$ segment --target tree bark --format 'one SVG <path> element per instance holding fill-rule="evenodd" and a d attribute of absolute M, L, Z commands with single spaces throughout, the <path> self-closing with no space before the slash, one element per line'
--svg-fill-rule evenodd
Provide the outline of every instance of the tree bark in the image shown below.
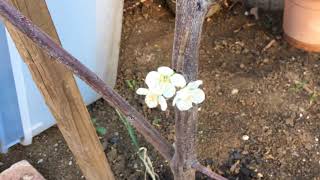
<path fill-rule="evenodd" d="M 72 73 L 68 70 L 63 65 L 52 60 L 53 58 L 48 56 L 45 52 L 9 23 L 5 23 L 9 32 L 20 54 L 27 65 L 32 75 L 33 79 L 43 96 L 45 101 L 55 118 L 58 126 L 85 177 L 89 180 L 114 180 L 113 174 L 105 156 L 105 154 L 91 122 L 90 116 L 83 101 Z M 60 44 L 59 38 L 56 32 L 55 28 L 44 0 L 11 0 L 11 3 L 29 18 L 45 32 L 55 40 L 55 42 Z"/>
<path fill-rule="evenodd" d="M 211 3 L 206 0 L 177 0 L 176 11 L 176 18 L 174 42 L 172 60 L 173 68 L 178 72 L 183 74 L 186 78 L 187 82 L 196 80 L 198 72 L 198 65 L 199 49 L 202 30 L 203 22 L 207 12 Z M 175 113 L 175 134 L 176 138 L 175 147 L 175 153 L 170 164 L 175 180 L 195 180 L 195 171 L 191 165 L 197 162 L 196 149 L 197 114 L 198 109 L 195 105 L 191 110 L 182 112 L 176 108 Z"/>

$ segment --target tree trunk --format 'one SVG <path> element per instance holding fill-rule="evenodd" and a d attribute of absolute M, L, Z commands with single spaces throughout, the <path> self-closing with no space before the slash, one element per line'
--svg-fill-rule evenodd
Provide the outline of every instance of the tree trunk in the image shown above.
<path fill-rule="evenodd" d="M 177 0 L 176 11 L 176 18 L 174 42 L 172 60 L 173 68 L 178 72 L 183 74 L 186 78 L 187 82 L 192 81 L 197 79 L 199 50 L 202 28 L 203 22 L 210 3 L 206 0 Z M 195 171 L 191 166 L 197 161 L 196 152 L 196 142 L 197 120 L 197 107 L 193 107 L 191 110 L 182 112 L 177 109 L 175 111 L 175 131 L 176 135 L 175 150 L 174 156 L 170 164 L 175 180 L 195 180 Z"/>
<path fill-rule="evenodd" d="M 40 48 L 36 45 L 28 38 L 9 23 L 5 22 L 11 36 L 15 43 L 18 50 L 28 67 L 32 75 L 34 81 L 45 99 L 45 101 L 55 118 L 58 126 L 84 175 L 89 180 L 113 180 L 114 177 L 106 158 L 103 150 L 90 119 L 90 116 L 83 101 L 72 73 L 65 67 L 61 64 L 54 61 Z M 58 43 L 60 42 L 45 2 L 44 0 L 11 0 L 12 4 L 50 36 Z"/>

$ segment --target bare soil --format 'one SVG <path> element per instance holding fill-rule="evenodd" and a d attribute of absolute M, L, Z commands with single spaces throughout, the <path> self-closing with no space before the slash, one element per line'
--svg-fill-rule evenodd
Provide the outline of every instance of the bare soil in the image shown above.
<path fill-rule="evenodd" d="M 224 10 L 205 21 L 200 52 L 200 70 L 199 79 L 204 80 L 204 90 L 206 94 L 206 100 L 199 108 L 198 153 L 201 162 L 215 171 L 231 179 L 293 179 L 320 180 L 320 97 L 311 96 L 320 92 L 320 55 L 315 53 L 309 53 L 293 48 L 282 39 L 281 20 L 281 13 L 262 13 L 259 20 L 244 15 L 245 10 L 239 5 L 230 10 Z M 143 79 L 148 72 L 160 66 L 170 66 L 174 26 L 174 17 L 162 3 L 157 1 L 145 3 L 126 12 L 124 16 L 122 40 L 117 82 L 115 89 L 150 120 L 161 133 L 173 143 L 174 137 L 174 126 L 173 110 L 163 114 L 159 109 L 148 110 L 143 102 L 143 98 L 136 95 L 134 89 L 144 86 Z M 26 147 L 19 145 L 12 148 L 8 154 L 0 155 L 0 172 L 19 160 L 26 159 L 33 165 L 49 180 L 71 180 L 84 179 L 60 133 L 57 128 L 53 127 L 35 138 L 32 145 Z M 117 179 L 144 179 L 144 169 L 136 154 L 127 132 L 113 109 L 104 100 L 100 100 L 88 107 L 92 117 L 96 119 L 101 125 L 107 128 L 107 135 L 101 139 Z M 173 179 L 167 163 L 158 155 L 156 151 L 139 136 L 140 145 L 146 147 L 157 172 L 162 179 Z M 134 81 L 138 84 L 132 89 L 125 81 Z M 271 40 L 275 40 L 271 47 L 264 51 L 264 49 Z M 125 7 L 131 7 L 134 1 L 127 0 Z M 198 179 L 206 179 L 199 174 Z M 250 137 L 246 141 L 244 136 Z"/>

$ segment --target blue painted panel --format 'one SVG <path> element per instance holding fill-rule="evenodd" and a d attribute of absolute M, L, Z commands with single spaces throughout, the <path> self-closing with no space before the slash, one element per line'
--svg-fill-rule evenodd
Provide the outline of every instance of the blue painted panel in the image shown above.
<path fill-rule="evenodd" d="M 6 152 L 10 146 L 14 145 L 14 144 L 18 143 L 23 136 L 23 131 L 18 103 L 14 81 L 13 74 L 11 66 L 9 53 L 7 44 L 7 40 L 4 26 L 0 22 L 0 152 Z"/>
<path fill-rule="evenodd" d="M 96 36 L 96 8 L 97 0 L 70 0 L 61 2 L 56 0 L 46 0 L 46 2 L 63 47 L 65 49 L 78 59 L 90 69 L 102 77 L 101 74 L 108 68 L 106 65 L 106 59 L 96 59 L 96 53 L 97 48 L 96 46 L 97 42 L 95 38 Z M 99 95 L 94 91 L 84 82 L 77 77 L 76 76 L 76 80 L 81 93 L 84 100 L 88 105 L 97 100 Z"/>

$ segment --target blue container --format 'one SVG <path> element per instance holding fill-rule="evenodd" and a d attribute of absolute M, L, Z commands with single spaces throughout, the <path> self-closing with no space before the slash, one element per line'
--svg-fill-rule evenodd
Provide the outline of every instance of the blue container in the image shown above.
<path fill-rule="evenodd" d="M 23 135 L 23 131 L 19 108 L 17 98 L 16 91 L 12 69 L 10 59 L 6 34 L 4 26 L 0 24 L 0 67 L 0 82 L 1 86 L 0 93 L 0 152 L 7 152 L 8 148 L 13 145 L 19 142 Z"/>

